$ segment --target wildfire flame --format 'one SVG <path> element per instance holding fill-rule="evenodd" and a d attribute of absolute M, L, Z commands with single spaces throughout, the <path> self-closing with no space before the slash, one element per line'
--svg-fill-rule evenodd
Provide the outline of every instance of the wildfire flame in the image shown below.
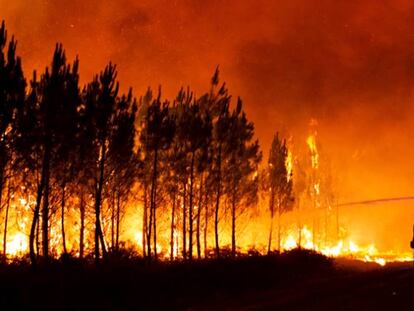
<path fill-rule="evenodd" d="M 290 181 L 292 177 L 293 165 L 293 156 L 291 151 L 289 149 L 288 151 L 285 166 L 286 166 L 287 174 L 287 180 Z"/>
<path fill-rule="evenodd" d="M 282 247 L 282 251 L 287 251 L 299 247 L 311 250 L 315 250 L 328 257 L 342 257 L 351 258 L 365 262 L 373 262 L 383 266 L 388 262 L 394 261 L 395 262 L 401 262 L 412 261 L 413 257 L 410 253 L 396 254 L 392 252 L 380 253 L 373 243 L 367 246 L 360 246 L 355 241 L 349 240 L 350 241 L 339 240 L 336 245 L 319 247 L 319 246 L 313 244 L 313 233 L 308 227 L 304 226 L 301 231 L 301 237 L 302 241 L 300 246 L 298 242 L 298 233 L 289 232 L 283 240 Z"/>
<path fill-rule="evenodd" d="M 391 261 L 412 261 L 412 254 L 408 252 L 388 251 L 380 251 L 374 243 L 366 245 L 359 243 L 357 236 L 352 238 L 337 235 L 334 240 L 331 235 L 325 241 L 321 238 L 322 234 L 310 223 L 314 217 L 320 217 L 323 205 L 324 188 L 321 188 L 321 180 L 322 167 L 315 132 L 307 137 L 306 142 L 309 152 L 311 175 L 308 186 L 311 190 L 309 199 L 304 204 L 311 216 L 302 220 L 302 224 L 298 227 L 295 219 L 283 225 L 281 237 L 281 252 L 291 250 L 299 247 L 305 249 L 314 250 L 329 257 L 345 257 L 378 264 L 382 266 Z M 16 195 L 10 208 L 14 222 L 19 226 L 12 225 L 8 228 L 6 253 L 9 258 L 24 256 L 28 251 L 28 235 L 30 227 L 30 213 L 35 202 L 29 197 Z M 262 254 L 267 254 L 266 238 L 259 238 L 266 227 L 266 217 L 262 215 L 256 215 L 254 221 L 248 215 L 244 221 L 241 217 L 239 225 L 244 234 L 239 236 L 238 241 L 239 251 L 246 254 L 252 248 Z M 143 210 L 132 205 L 129 209 L 134 212 L 128 213 L 124 222 L 129 225 L 127 231 L 123 237 L 123 241 L 132 241 L 129 245 L 142 252 L 143 237 L 141 224 L 136 220 L 143 218 L 136 215 L 136 210 Z M 67 241 L 68 248 L 75 256 L 79 254 L 77 241 L 78 237 L 79 225 L 76 221 L 78 215 L 76 211 L 66 213 L 67 222 L 73 224 L 72 232 L 68 224 Z M 50 227 L 50 245 L 54 254 L 60 254 L 62 250 L 60 221 L 53 221 Z M 165 225 L 157 246 L 157 250 L 165 260 L 171 258 L 170 229 Z M 180 258 L 182 254 L 182 233 L 179 226 L 173 229 L 174 238 L 172 248 L 172 258 Z M 294 155 L 289 147 L 285 164 L 288 180 L 296 178 L 294 173 L 295 167 Z M 223 247 L 229 244 L 230 235 L 224 228 L 220 238 Z M 206 244 L 210 247 L 214 245 L 213 235 L 209 232 Z M 91 248 L 93 243 L 85 238 L 85 248 Z M 93 228 L 88 228 L 85 233 L 86 236 L 91 235 Z M 328 214 L 332 212 L 332 205 L 327 205 Z M 164 223 L 168 223 L 170 219 L 164 219 Z M 257 170 L 253 176 L 258 177 Z M 110 240 L 108 231 L 106 239 Z M 328 230 L 324 234 L 328 236 Z"/>
<path fill-rule="evenodd" d="M 319 165 L 319 156 L 318 149 L 316 143 L 316 135 L 314 134 L 310 135 L 309 135 L 306 141 L 307 144 L 309 148 L 311 155 L 311 164 L 313 169 L 318 169 Z"/>

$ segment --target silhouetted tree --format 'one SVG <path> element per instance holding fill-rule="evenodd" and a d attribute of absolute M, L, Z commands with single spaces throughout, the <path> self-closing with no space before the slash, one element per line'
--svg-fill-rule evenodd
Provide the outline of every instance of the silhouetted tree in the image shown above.
<path fill-rule="evenodd" d="M 149 161 L 151 169 L 150 194 L 150 212 L 148 225 L 147 244 L 147 256 L 151 257 L 151 232 L 152 232 L 154 256 L 157 260 L 157 230 L 156 226 L 157 220 L 156 216 L 158 183 L 159 177 L 159 164 L 161 153 L 169 148 L 173 139 L 175 131 L 175 122 L 170 118 L 169 109 L 169 102 L 161 103 L 161 92 L 159 92 L 158 96 L 148 107 L 146 113 L 144 126 L 141 132 L 140 139 L 144 154 L 145 154 L 145 162 Z"/>
<path fill-rule="evenodd" d="M 6 184 L 8 184 L 4 233 L 3 244 L 3 253 L 6 254 L 7 232 L 7 227 L 9 211 L 10 195 L 10 180 L 7 180 L 11 174 L 10 166 L 13 155 L 16 136 L 16 128 L 15 120 L 16 110 L 24 105 L 26 82 L 22 72 L 21 59 L 16 54 L 16 49 L 17 43 L 13 38 L 8 42 L 7 37 L 7 32 L 5 26 L 5 22 L 3 21 L 0 28 L 0 209 L 3 204 L 3 192 Z"/>
<path fill-rule="evenodd" d="M 213 123 L 213 129 L 212 142 L 210 146 L 212 157 L 212 163 L 209 174 L 215 198 L 214 219 L 215 247 L 216 257 L 220 256 L 219 235 L 219 230 L 218 226 L 219 222 L 220 203 L 223 195 L 223 177 L 224 167 L 227 162 L 227 155 L 226 151 L 230 128 L 230 114 L 229 107 L 231 98 L 224 83 L 218 91 L 215 91 L 219 83 L 219 70 L 217 68 L 212 78 L 211 89 L 210 93 L 206 102 L 209 110 L 210 110 Z"/>
<path fill-rule="evenodd" d="M 101 222 L 102 195 L 104 184 L 106 179 L 107 157 L 109 141 L 111 137 L 111 130 L 113 126 L 113 120 L 119 88 L 119 84 L 116 79 L 117 75 L 116 67 L 111 63 L 87 86 L 85 100 L 86 110 L 91 111 L 91 120 L 89 121 L 95 130 L 92 134 L 92 139 L 93 143 L 89 155 L 96 164 L 93 169 L 94 191 L 95 228 L 94 247 L 95 260 L 98 262 L 100 257 L 100 249 L 102 249 L 102 254 L 105 259 L 107 252 Z"/>
<path fill-rule="evenodd" d="M 232 237 L 231 250 L 233 258 L 236 254 L 236 213 L 242 213 L 245 208 L 250 206 L 257 201 L 258 183 L 258 166 L 261 159 L 261 154 L 258 141 L 253 141 L 254 133 L 254 127 L 253 123 L 249 122 L 246 115 L 242 110 L 242 103 L 239 98 L 235 109 L 231 114 L 228 140 L 226 146 L 225 152 L 228 156 L 228 161 L 225 168 L 224 189 L 231 205 L 231 226 Z"/>
<path fill-rule="evenodd" d="M 149 156 L 145 154 L 145 144 L 142 143 L 142 139 L 146 139 L 143 136 L 143 131 L 145 130 L 147 117 L 148 108 L 151 104 L 153 100 L 153 95 L 152 91 L 149 87 L 144 96 L 141 97 L 139 101 L 139 109 L 137 115 L 138 122 L 137 129 L 138 134 L 137 134 L 140 139 L 140 143 L 138 146 L 138 154 L 140 158 L 140 166 L 138 170 L 137 169 L 138 178 L 142 194 L 143 211 L 142 216 L 142 249 L 144 258 L 147 257 L 147 248 L 151 248 L 148 244 L 148 220 L 149 198 L 149 190 L 150 180 L 151 164 L 149 160 Z"/>
<path fill-rule="evenodd" d="M 50 181 L 52 172 L 57 169 L 62 150 L 67 148 L 65 131 L 73 126 L 72 115 L 76 113 L 77 107 L 78 59 L 74 62 L 73 66 L 66 64 L 66 57 L 62 46 L 58 44 L 55 49 L 50 71 L 48 67 L 38 82 L 35 73 L 31 85 L 31 91 L 27 101 L 19 113 L 18 129 L 19 133 L 19 142 L 17 146 L 21 159 L 26 165 L 26 169 L 30 170 L 35 174 L 40 169 L 40 179 L 37 185 L 36 203 L 31 227 L 29 240 L 31 261 L 35 265 L 36 259 L 34 245 L 36 230 L 38 224 L 40 208 L 42 203 L 42 254 L 47 261 L 49 254 L 49 205 Z"/>
<path fill-rule="evenodd" d="M 135 143 L 135 121 L 137 109 L 137 105 L 136 101 L 132 96 L 132 90 L 130 90 L 127 96 L 122 96 L 117 102 L 116 108 L 109 141 L 108 150 L 109 175 L 112 177 L 108 191 L 113 193 L 115 201 L 112 207 L 111 225 L 112 237 L 112 248 L 118 251 L 119 247 L 120 222 L 123 208 L 127 200 L 133 185 L 138 177 L 137 173 L 140 163 L 134 149 Z"/>
<path fill-rule="evenodd" d="M 292 209 L 293 205 L 292 177 L 291 172 L 289 176 L 286 166 L 286 162 L 288 154 L 288 150 L 286 146 L 286 141 L 280 141 L 278 133 L 274 136 L 269 155 L 268 165 L 267 188 L 268 186 L 269 198 L 270 222 L 271 222 L 269 235 L 268 248 L 268 252 L 271 252 L 271 247 L 273 228 L 273 223 L 275 208 L 278 216 L 278 249 L 280 252 L 281 244 L 281 228 L 280 219 L 282 214 Z"/>
<path fill-rule="evenodd" d="M 183 145 L 186 159 L 186 169 L 189 173 L 189 209 L 188 213 L 189 225 L 189 245 L 188 256 L 191 261 L 193 257 L 194 218 L 194 209 L 196 174 L 198 168 L 200 173 L 205 169 L 201 162 L 205 160 L 205 154 L 211 134 L 211 122 L 206 114 L 202 114 L 200 107 L 195 99 L 192 103 L 191 100 L 192 94 L 188 91 L 186 95 L 182 89 L 178 96 L 178 101 L 182 102 L 185 100 L 180 97 L 187 97 L 187 102 L 181 105 L 181 112 L 178 125 L 178 140 Z M 201 208 L 198 205 L 198 210 Z"/>

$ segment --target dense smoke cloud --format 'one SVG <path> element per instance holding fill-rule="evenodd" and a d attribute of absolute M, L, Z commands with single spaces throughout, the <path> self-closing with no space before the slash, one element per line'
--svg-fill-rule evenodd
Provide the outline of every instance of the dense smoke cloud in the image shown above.
<path fill-rule="evenodd" d="M 340 180 L 340 201 L 412 194 L 412 183 L 414 150 L 411 145 L 413 110 L 412 87 L 414 83 L 414 3 L 408 0 L 368 1 L 313 1 L 297 0 L 279 1 L 257 0 L 231 1 L 198 1 L 71 0 L 49 1 L 0 0 L 0 9 L 9 29 L 19 40 L 18 52 L 23 56 L 26 77 L 35 68 L 40 69 L 48 64 L 55 42 L 62 42 L 72 59 L 78 54 L 81 61 L 81 71 L 84 82 L 88 80 L 110 60 L 118 64 L 120 79 L 123 87 L 133 86 L 137 96 L 149 85 L 156 87 L 162 83 L 165 96 L 172 97 L 181 85 L 192 85 L 198 94 L 206 90 L 213 70 L 219 64 L 233 94 L 243 97 L 249 115 L 254 121 L 264 149 L 268 147 L 273 131 L 278 129 L 295 136 L 297 144 L 302 143 L 311 117 L 319 120 L 318 136 L 325 152 L 331 157 L 334 170 Z"/>

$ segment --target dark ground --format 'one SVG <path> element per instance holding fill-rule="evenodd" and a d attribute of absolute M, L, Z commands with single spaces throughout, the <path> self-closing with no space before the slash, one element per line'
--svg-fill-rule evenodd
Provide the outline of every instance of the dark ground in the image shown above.
<path fill-rule="evenodd" d="M 410 264 L 392 264 L 385 267 L 342 260 L 331 261 L 322 256 L 304 251 L 293 251 L 287 254 L 261 257 L 245 257 L 234 260 L 228 259 L 203 261 L 194 263 L 154 264 L 149 265 L 141 260 L 112 259 L 98 267 L 77 261 L 55 262 L 46 267 L 40 267 L 35 271 L 25 264 L 4 266 L 0 266 L 0 310 L 172 310 L 414 310 L 414 265 Z"/>

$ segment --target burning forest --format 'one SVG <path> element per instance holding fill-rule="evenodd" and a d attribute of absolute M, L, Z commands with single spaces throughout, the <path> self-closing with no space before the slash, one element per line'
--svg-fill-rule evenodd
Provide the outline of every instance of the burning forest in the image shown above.
<path fill-rule="evenodd" d="M 142 63 L 136 69 L 143 74 L 130 73 L 136 60 L 127 61 L 121 43 L 116 50 L 95 26 L 101 23 L 107 30 L 107 10 L 101 9 L 89 26 L 103 37 L 94 43 L 103 50 L 74 56 L 59 42 L 48 58 L 19 45 L 3 20 L 0 30 L 0 273 L 17 289 L 12 271 L 31 271 L 30 285 L 49 273 L 53 284 L 73 273 L 70 283 L 82 283 L 81 268 L 92 278 L 81 286 L 113 288 L 111 279 L 121 284 L 118 294 L 111 292 L 112 304 L 106 305 L 98 289 L 92 295 L 100 303 L 87 305 L 86 309 L 138 309 L 127 293 L 133 289 L 143 292 L 142 309 L 168 309 L 167 304 L 150 302 L 164 293 L 151 287 L 156 284 L 170 292 L 171 309 L 219 309 L 228 304 L 235 310 L 256 305 L 257 289 L 274 289 L 276 297 L 263 294 L 271 310 L 275 306 L 302 309 L 311 301 L 317 310 L 321 305 L 304 289 L 314 281 L 322 294 L 331 286 L 323 278 L 329 278 L 337 292 L 354 287 L 364 275 L 374 278 L 413 272 L 408 267 L 413 258 L 410 248 L 412 221 L 410 183 L 406 182 L 411 168 L 397 177 L 393 168 L 402 166 L 390 146 L 401 154 L 402 163 L 410 155 L 403 152 L 404 136 L 386 122 L 375 124 L 388 111 L 393 119 L 392 104 L 383 104 L 367 123 L 363 117 L 375 110 L 360 102 L 373 99 L 368 95 L 346 108 L 336 108 L 331 101 L 343 102 L 362 90 L 364 79 L 344 65 L 345 81 L 319 55 L 290 53 L 298 46 L 285 38 L 275 43 L 267 39 L 243 45 L 237 58 L 244 64 L 228 65 L 228 47 L 223 45 L 224 65 L 211 67 L 208 75 L 204 71 L 196 78 L 180 67 L 185 74 L 179 78 L 167 70 L 168 60 L 176 62 L 166 35 L 161 35 L 165 54 L 159 53 L 152 59 L 151 48 L 143 47 L 149 63 L 166 68 L 159 87 L 136 88 L 136 83 L 154 84 L 154 77 Z M 130 36 L 138 19 L 145 26 L 149 17 L 141 11 L 137 16 L 121 18 L 125 12 L 115 3 L 111 9 L 118 24 L 119 36 Z M 314 26 L 321 37 L 307 33 L 292 42 L 319 42 L 321 51 L 333 42 L 314 19 L 303 12 L 305 24 Z M 16 306 L 5 297 L 5 307 L 27 308 L 36 292 L 26 288 L 16 294 Z M 0 1 L 13 25 L 27 39 L 26 33 L 10 12 L 23 12 L 19 2 L 9 6 Z M 358 64 L 356 46 L 337 54 L 343 63 Z M 270 102 L 281 101 L 279 116 L 260 104 L 272 97 L 273 92 L 280 92 Z M 367 299 L 357 298 L 358 305 L 370 310 L 375 294 L 367 284 Z M 160 10 L 157 27 L 145 30 L 143 37 L 165 31 L 162 20 L 166 13 Z M 405 298 L 412 286 L 399 283 L 392 288 L 393 297 L 400 291 Z M 69 28 L 85 27 L 82 10 Z M 66 297 L 63 290 L 50 304 L 50 309 L 63 308 L 57 301 Z M 106 66 L 102 61 L 108 47 L 119 66 L 108 60 Z M 294 283 L 302 286 L 300 302 L 295 302 Z M 254 287 L 239 275 L 241 270 L 258 285 Z M 247 9 L 242 2 L 235 16 L 242 18 Z M 359 29 L 361 21 L 356 18 L 346 28 Z M 276 69 L 271 75 L 285 74 L 286 81 L 269 76 L 271 68 Z M 76 310 L 84 308 L 67 301 L 63 306 Z M 345 297 L 324 300 L 329 307 Z M 255 25 L 252 29 L 267 37 L 268 32 Z M 64 34 L 73 52 L 70 33 L 65 29 Z M 201 17 L 194 27 L 203 29 L 204 21 Z M 206 43 L 216 35 L 206 30 Z M 338 282 L 347 272 L 352 276 L 343 283 Z M 184 290 L 192 282 L 201 289 Z M 280 65 L 273 64 L 272 55 L 280 57 Z M 233 297 L 238 293 L 248 293 L 239 301 Z M 296 62 L 302 62 L 306 72 L 302 74 Z M 281 295 L 285 280 L 289 295 Z M 401 89 L 400 96 L 410 97 L 410 92 Z M 173 22 L 181 32 L 185 23 Z M 380 82 L 371 92 L 380 94 Z M 138 55 L 130 44 L 131 58 Z M 85 43 L 80 39 L 80 51 L 85 51 Z M 243 25 L 239 27 L 246 36 L 250 35 Z M 86 54 L 87 63 L 83 69 L 82 56 Z M 338 14 L 337 9 L 328 4 L 328 9 Z M 378 179 L 382 176 L 389 178 L 383 184 Z M 126 88 L 124 77 L 134 88 Z M 379 135 L 370 134 L 376 125 Z M 189 12 L 175 8 L 185 17 Z M 131 1 L 119 1 L 136 8 Z M 384 154 L 368 157 L 379 150 Z M 42 44 L 49 41 L 39 35 Z M 139 286 L 134 278 L 143 278 Z M 360 134 L 365 138 L 351 140 Z M 384 167 L 383 175 L 376 170 Z M 400 119 L 403 128 L 407 120 Z"/>
<path fill-rule="evenodd" d="M 205 94 L 197 97 L 190 88 L 181 88 L 174 100 L 162 99 L 162 90 L 149 90 L 137 99 L 131 91 L 120 94 L 116 66 L 111 63 L 86 86 L 79 84 L 79 59 L 69 62 L 61 45 L 56 46 L 50 67 L 26 82 L 14 39 L 8 41 L 4 22 L 1 29 L 2 41 L 3 109 L 1 195 L 3 230 L 3 259 L 29 255 L 32 265 L 39 260 L 64 256 L 104 258 L 109 253 L 126 249 L 149 259 L 174 260 L 243 255 L 256 252 L 262 254 L 285 251 L 298 247 L 317 251 L 328 256 L 350 256 L 358 259 L 385 264 L 386 260 L 411 260 L 410 254 L 378 251 L 375 244 L 361 245 L 349 238 L 347 228 L 342 225 L 330 173 L 319 153 L 316 120 L 310 120 L 308 137 L 302 143 L 291 137 L 287 140 L 275 133 L 267 159 L 263 159 L 259 143 L 255 138 L 254 127 L 244 110 L 242 100 L 233 98 L 216 69 Z M 296 153 L 293 146 L 300 143 L 303 151 Z"/>

